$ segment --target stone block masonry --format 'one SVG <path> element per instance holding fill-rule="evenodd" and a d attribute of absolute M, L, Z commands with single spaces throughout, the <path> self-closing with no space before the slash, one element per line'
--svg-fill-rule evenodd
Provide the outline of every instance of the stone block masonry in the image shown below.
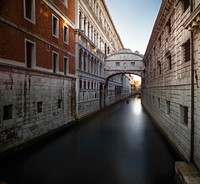
<path fill-rule="evenodd" d="M 184 162 L 176 162 L 175 166 L 176 174 L 175 179 L 177 184 L 199 184 L 200 182 L 200 174 L 199 172 L 193 164 L 189 164 Z"/>
<path fill-rule="evenodd" d="M 65 125 L 74 120 L 75 120 L 75 79 L 64 76 L 61 76 L 53 74 L 46 74 L 26 69 L 14 68 L 10 68 L 2 65 L 0 68 L 0 134 L 0 153 L 1 153 L 17 146 L 39 137 L 49 132 Z"/>

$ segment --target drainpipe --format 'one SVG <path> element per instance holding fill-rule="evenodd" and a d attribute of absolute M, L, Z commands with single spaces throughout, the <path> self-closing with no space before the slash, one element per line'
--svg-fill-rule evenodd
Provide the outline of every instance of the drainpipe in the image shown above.
<path fill-rule="evenodd" d="M 191 135 L 190 152 L 190 161 L 191 163 L 194 162 L 194 34 L 192 30 L 191 32 Z M 190 3 L 191 3 L 190 5 L 191 9 L 190 9 L 192 14 L 193 10 L 193 1 L 191 0 Z"/>

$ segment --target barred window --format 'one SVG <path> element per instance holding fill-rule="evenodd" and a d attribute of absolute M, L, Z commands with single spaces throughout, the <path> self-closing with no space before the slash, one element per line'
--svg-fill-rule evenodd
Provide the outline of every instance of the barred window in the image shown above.
<path fill-rule="evenodd" d="M 184 61 L 186 62 L 190 61 L 190 39 L 189 39 L 183 44 L 182 48 L 183 46 L 183 51 Z"/>
<path fill-rule="evenodd" d="M 168 65 L 168 69 L 171 70 L 172 68 L 172 62 L 171 53 L 169 51 L 166 55 Z"/>
<path fill-rule="evenodd" d="M 166 114 L 168 114 L 169 116 L 170 112 L 170 101 L 166 101 Z"/>
<path fill-rule="evenodd" d="M 188 108 L 189 107 L 180 105 L 180 120 L 182 124 L 187 125 L 188 125 Z"/>

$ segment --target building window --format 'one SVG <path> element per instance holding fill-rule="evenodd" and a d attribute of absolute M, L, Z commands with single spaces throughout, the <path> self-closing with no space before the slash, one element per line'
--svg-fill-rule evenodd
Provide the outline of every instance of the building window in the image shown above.
<path fill-rule="evenodd" d="M 110 53 L 110 47 L 108 45 L 108 51 L 107 51 L 109 55 Z"/>
<path fill-rule="evenodd" d="M 131 66 L 135 66 L 135 62 L 131 62 Z"/>
<path fill-rule="evenodd" d="M 25 56 L 26 66 L 29 68 L 31 68 L 36 65 L 36 48 L 35 43 L 29 40 L 25 39 Z"/>
<path fill-rule="evenodd" d="M 158 73 L 160 76 L 162 72 L 161 63 L 160 61 L 157 62 L 158 66 Z"/>
<path fill-rule="evenodd" d="M 82 89 L 82 80 L 79 80 L 79 89 Z"/>
<path fill-rule="evenodd" d="M 68 68 L 69 70 L 68 65 L 68 58 L 66 57 L 64 57 L 64 75 L 67 75 L 69 71 Z"/>
<path fill-rule="evenodd" d="M 166 114 L 168 114 L 169 116 L 170 112 L 170 101 L 166 101 Z"/>
<path fill-rule="evenodd" d="M 35 23 L 35 0 L 24 0 L 24 18 L 32 23 Z"/>
<path fill-rule="evenodd" d="M 190 39 L 188 39 L 182 46 L 183 50 L 183 54 L 184 62 L 186 62 L 190 61 Z"/>
<path fill-rule="evenodd" d="M 116 66 L 120 66 L 120 63 L 118 62 L 116 62 Z"/>
<path fill-rule="evenodd" d="M 190 0 L 183 0 L 183 4 L 184 12 L 187 10 L 190 5 Z"/>
<path fill-rule="evenodd" d="M 82 69 L 82 50 L 79 50 L 79 69 Z"/>
<path fill-rule="evenodd" d="M 40 113 L 42 112 L 42 102 L 37 102 L 37 112 Z"/>
<path fill-rule="evenodd" d="M 169 69 L 170 71 L 172 68 L 172 63 L 171 54 L 167 56 L 168 63 Z"/>
<path fill-rule="evenodd" d="M 83 68 L 85 72 L 87 68 L 86 64 L 87 66 L 87 60 L 86 62 L 87 56 L 86 52 L 84 55 L 83 62 Z"/>
<path fill-rule="evenodd" d="M 180 122 L 185 125 L 188 125 L 188 107 L 180 105 Z"/>
<path fill-rule="evenodd" d="M 59 19 L 53 15 L 52 16 L 52 35 L 57 38 L 59 38 Z"/>
<path fill-rule="evenodd" d="M 161 35 L 158 40 L 158 47 L 161 47 Z"/>
<path fill-rule="evenodd" d="M 69 31 L 68 27 L 64 25 L 63 32 L 63 37 L 64 43 L 68 44 L 69 42 Z"/>
<path fill-rule="evenodd" d="M 3 106 L 3 120 L 6 120 L 13 119 L 13 105 L 6 105 L 8 106 Z"/>
<path fill-rule="evenodd" d="M 170 17 L 166 25 L 168 29 L 168 33 L 171 33 L 171 20 Z"/>
<path fill-rule="evenodd" d="M 68 0 L 61 0 L 62 3 L 67 7 L 68 7 Z"/>
<path fill-rule="evenodd" d="M 160 98 L 158 98 L 158 107 L 160 110 Z"/>
<path fill-rule="evenodd" d="M 58 53 L 54 52 L 52 54 L 52 63 L 53 73 L 58 73 L 59 71 L 59 57 Z"/>
<path fill-rule="evenodd" d="M 61 105 L 62 99 L 58 99 L 58 108 L 61 108 Z"/>
<path fill-rule="evenodd" d="M 88 88 L 86 86 L 86 81 L 84 81 L 84 89 Z"/>

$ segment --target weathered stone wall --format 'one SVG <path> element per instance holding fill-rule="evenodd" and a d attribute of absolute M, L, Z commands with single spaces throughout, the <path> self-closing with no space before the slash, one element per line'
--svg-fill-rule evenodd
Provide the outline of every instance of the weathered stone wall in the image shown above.
<path fill-rule="evenodd" d="M 200 28 L 199 30 L 195 32 L 194 37 L 194 48 L 195 66 L 196 71 L 195 74 L 195 86 L 194 103 L 195 101 L 194 108 L 194 122 L 195 126 L 194 139 L 194 158 L 195 162 L 199 169 L 200 169 Z"/>
<path fill-rule="evenodd" d="M 75 119 L 75 80 L 71 78 L 61 77 L 57 75 L 40 73 L 31 70 L 12 68 L 1 65 L 0 68 L 0 139 L 0 152 L 2 152 L 45 134 L 62 126 Z"/>
<path fill-rule="evenodd" d="M 191 14 L 190 11 L 190 7 L 183 11 L 183 0 L 176 3 L 171 1 L 172 4 L 170 9 L 167 8 L 167 0 L 162 3 L 166 3 L 166 7 L 163 6 L 160 12 L 161 22 L 157 21 L 153 32 L 154 40 L 151 39 L 151 43 L 149 43 L 148 52 L 146 53 L 144 58 L 146 66 L 146 71 L 142 86 L 142 103 L 155 120 L 157 124 L 162 130 L 166 136 L 183 157 L 188 161 L 191 159 L 190 150 L 191 152 L 191 111 L 192 113 L 191 104 L 191 73 L 192 55 L 194 55 L 194 67 L 195 71 L 194 82 L 194 122 L 195 126 L 194 135 L 194 156 L 195 164 L 200 168 L 200 101 L 199 97 L 200 91 L 199 85 L 200 67 L 200 32 L 199 28 L 194 31 L 194 38 L 192 39 L 190 31 L 184 27 L 185 23 L 189 18 Z M 184 45 L 188 40 L 190 40 L 190 53 L 192 50 L 192 41 L 194 41 L 194 52 L 190 54 L 190 59 L 185 62 L 185 50 Z"/>

